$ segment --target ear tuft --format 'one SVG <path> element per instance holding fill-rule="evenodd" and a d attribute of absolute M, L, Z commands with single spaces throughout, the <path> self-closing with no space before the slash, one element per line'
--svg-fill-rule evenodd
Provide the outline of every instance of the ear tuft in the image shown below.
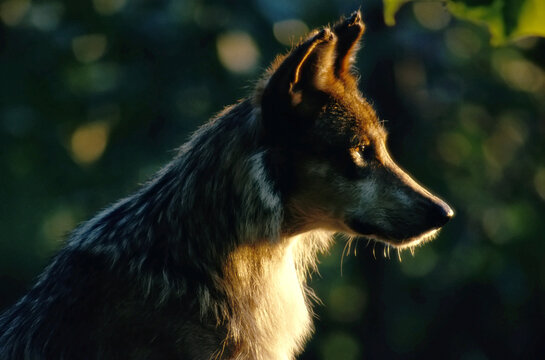
<path fill-rule="evenodd" d="M 334 26 L 333 30 L 337 37 L 336 52 L 337 57 L 334 66 L 335 75 L 340 78 L 341 78 L 350 72 L 350 69 L 354 61 L 356 52 L 357 52 L 360 39 L 365 30 L 365 26 L 362 20 L 361 12 L 358 10 L 351 14 L 350 18 L 343 19 Z"/>

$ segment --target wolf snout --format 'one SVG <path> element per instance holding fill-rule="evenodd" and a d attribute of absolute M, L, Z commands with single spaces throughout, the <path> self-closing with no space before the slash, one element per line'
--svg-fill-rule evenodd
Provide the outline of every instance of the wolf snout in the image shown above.
<path fill-rule="evenodd" d="M 454 217 L 454 212 L 452 208 L 448 204 L 443 201 L 436 198 L 431 200 L 430 205 L 428 209 L 427 219 L 430 228 L 439 228 L 443 226 L 448 222 Z"/>

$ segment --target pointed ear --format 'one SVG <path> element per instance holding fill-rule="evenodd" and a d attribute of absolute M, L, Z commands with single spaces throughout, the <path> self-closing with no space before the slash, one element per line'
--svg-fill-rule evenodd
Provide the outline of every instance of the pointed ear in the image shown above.
<path fill-rule="evenodd" d="M 322 77 L 327 77 L 333 68 L 336 37 L 329 28 L 326 28 L 313 34 L 305 41 L 296 46 L 283 60 L 270 77 L 263 92 L 263 97 L 268 96 L 272 94 L 276 97 L 281 96 L 288 96 L 293 98 L 294 106 L 297 101 L 298 96 L 297 92 L 312 88 L 318 88 L 323 81 Z"/>
<path fill-rule="evenodd" d="M 320 92 L 327 87 L 329 82 L 334 82 L 333 68 L 335 59 L 335 52 L 336 36 L 328 27 L 314 34 L 294 48 L 281 62 L 277 67 L 271 70 L 269 78 L 265 80 L 260 97 L 261 113 L 267 131 L 282 134 L 282 132 L 290 131 L 296 128 L 305 129 L 304 121 L 295 121 L 293 119 L 312 118 L 312 114 L 321 108 L 321 99 Z"/>
<path fill-rule="evenodd" d="M 365 29 L 365 26 L 362 20 L 360 11 L 359 10 L 351 14 L 350 18 L 343 19 L 332 28 L 338 39 L 336 46 L 336 59 L 334 65 L 334 70 L 335 74 L 339 79 L 344 77 L 349 73 L 359 47 L 359 41 Z"/>

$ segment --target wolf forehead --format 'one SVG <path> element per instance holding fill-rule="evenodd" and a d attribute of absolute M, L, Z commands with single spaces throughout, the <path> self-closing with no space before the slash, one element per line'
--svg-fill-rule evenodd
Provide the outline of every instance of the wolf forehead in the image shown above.
<path fill-rule="evenodd" d="M 345 99 L 339 99 L 333 98 L 326 103 L 316 119 L 313 132 L 315 136 L 333 145 L 348 147 L 354 147 L 362 145 L 366 145 L 377 142 L 386 141 L 387 136 L 387 132 L 370 104 L 369 105 L 365 99 L 357 97 L 349 102 Z"/>

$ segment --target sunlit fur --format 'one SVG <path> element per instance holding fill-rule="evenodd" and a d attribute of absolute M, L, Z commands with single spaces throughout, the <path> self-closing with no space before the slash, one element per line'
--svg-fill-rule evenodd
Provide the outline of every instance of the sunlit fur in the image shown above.
<path fill-rule="evenodd" d="M 312 330 L 311 302 L 314 297 L 312 290 L 307 287 L 304 280 L 316 265 L 316 254 L 329 246 L 332 233 L 316 231 L 285 239 L 276 244 L 261 244 L 257 246 L 241 246 L 229 256 L 227 279 L 229 284 L 228 293 L 232 295 L 233 303 L 233 310 L 228 337 L 242 344 L 233 356 L 238 359 L 264 359 L 287 358 L 301 351 Z"/>
<path fill-rule="evenodd" d="M 135 193 L 109 207 L 71 232 L 65 246 L 52 260 L 29 293 L 0 317 L 0 359 L 294 359 L 312 332 L 312 303 L 317 299 L 305 281 L 315 269 L 317 254 L 329 248 L 334 231 L 349 235 L 347 253 L 357 236 L 371 237 L 400 248 L 412 247 L 432 237 L 452 213 L 449 207 L 419 185 L 393 162 L 386 149 L 386 132 L 370 104 L 360 95 L 352 66 L 364 26 L 359 12 L 329 28 L 314 32 L 268 70 L 249 98 L 227 108 L 198 130 L 180 149 L 178 156 Z"/>

